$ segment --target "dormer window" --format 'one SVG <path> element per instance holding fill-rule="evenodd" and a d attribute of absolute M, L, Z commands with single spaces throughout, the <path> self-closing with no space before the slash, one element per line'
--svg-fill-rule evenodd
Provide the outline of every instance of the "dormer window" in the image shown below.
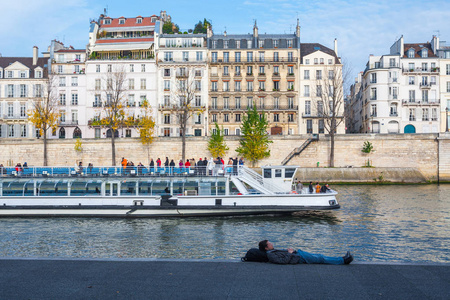
<path fill-rule="evenodd" d="M 125 24 L 125 20 L 126 19 L 123 18 L 119 19 L 119 24 Z"/>
<path fill-rule="evenodd" d="M 415 53 L 414 49 L 409 49 L 408 52 L 408 58 L 414 58 L 415 54 Z"/>
<path fill-rule="evenodd" d="M 13 71 L 7 71 L 7 78 L 13 78 Z"/>
<path fill-rule="evenodd" d="M 40 70 L 36 70 L 35 73 L 35 78 L 42 78 L 42 71 Z"/>
<path fill-rule="evenodd" d="M 152 17 L 151 20 L 152 23 L 155 23 L 156 19 L 155 17 Z"/>
<path fill-rule="evenodd" d="M 137 24 L 141 24 L 142 22 L 142 18 L 137 18 L 136 22 Z"/>
<path fill-rule="evenodd" d="M 424 58 L 428 57 L 428 50 L 426 49 L 422 49 L 421 54 L 422 58 Z"/>
<path fill-rule="evenodd" d="M 111 19 L 105 19 L 104 22 L 105 25 L 107 25 L 111 24 Z"/>
<path fill-rule="evenodd" d="M 21 71 L 20 74 L 20 78 L 26 78 L 26 71 Z"/>

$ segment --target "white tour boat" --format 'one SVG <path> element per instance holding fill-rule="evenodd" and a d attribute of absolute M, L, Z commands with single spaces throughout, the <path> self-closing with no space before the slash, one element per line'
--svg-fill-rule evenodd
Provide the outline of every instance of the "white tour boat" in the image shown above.
<path fill-rule="evenodd" d="M 80 169 L 75 167 L 34 167 L 20 168 L 8 167 L 0 168 L 0 217 L 25 217 L 34 216 L 38 217 L 59 216 L 98 217 L 159 217 L 182 216 L 217 216 L 263 214 L 285 214 L 299 211 L 336 209 L 340 207 L 336 199 L 337 192 L 331 190 L 326 193 L 309 193 L 307 188 L 297 191 L 293 189 L 295 185 L 293 181 L 297 166 L 263 166 L 261 175 L 244 166 L 223 166 L 210 170 L 204 168 L 132 167 L 85 167 Z"/>

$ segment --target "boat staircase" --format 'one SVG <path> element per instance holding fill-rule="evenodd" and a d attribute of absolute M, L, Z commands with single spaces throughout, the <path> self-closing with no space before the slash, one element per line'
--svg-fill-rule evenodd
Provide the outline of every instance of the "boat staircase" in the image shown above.
<path fill-rule="evenodd" d="M 319 135 L 314 134 L 313 136 L 309 138 L 299 147 L 298 147 L 291 151 L 289 155 L 282 161 L 282 165 L 286 165 L 295 155 L 298 155 L 310 145 L 313 141 L 317 141 L 319 139 L 318 136 Z"/>
<path fill-rule="evenodd" d="M 262 193 L 271 195 L 278 194 L 283 194 L 287 192 L 280 187 L 266 182 L 265 183 L 262 176 L 254 171 L 246 167 L 240 167 L 239 172 L 239 177 L 231 177 L 232 182 L 234 183 L 239 190 L 247 191 L 249 194 L 248 190 L 243 183 L 248 184 L 252 188 Z"/>

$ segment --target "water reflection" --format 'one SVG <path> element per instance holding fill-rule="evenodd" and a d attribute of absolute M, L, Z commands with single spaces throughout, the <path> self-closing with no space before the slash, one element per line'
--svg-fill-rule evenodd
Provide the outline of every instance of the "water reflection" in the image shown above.
<path fill-rule="evenodd" d="M 196 258 L 235 259 L 243 255 L 246 249 L 256 246 L 260 239 L 271 239 L 279 248 L 291 246 L 304 248 L 304 250 L 332 255 L 342 255 L 348 250 L 352 250 L 359 261 L 428 262 L 450 262 L 450 203 L 449 199 L 450 185 L 430 185 L 412 186 L 338 186 L 339 198 L 342 208 L 336 211 L 302 212 L 289 216 L 261 216 L 167 219 L 44 218 L 0 219 L 0 256 L 14 257 L 73 257 L 96 258 Z"/>

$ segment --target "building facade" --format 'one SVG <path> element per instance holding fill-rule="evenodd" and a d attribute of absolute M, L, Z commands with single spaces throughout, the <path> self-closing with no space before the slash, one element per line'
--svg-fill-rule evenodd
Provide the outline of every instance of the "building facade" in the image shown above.
<path fill-rule="evenodd" d="M 48 57 L 38 57 L 38 49 L 35 45 L 33 49 L 33 53 L 32 57 L 0 57 L 0 138 L 31 138 L 39 136 L 34 127 L 28 120 L 28 114 L 33 108 L 33 102 L 39 98 L 44 97 L 47 86 L 48 72 L 47 66 L 48 62 Z"/>

